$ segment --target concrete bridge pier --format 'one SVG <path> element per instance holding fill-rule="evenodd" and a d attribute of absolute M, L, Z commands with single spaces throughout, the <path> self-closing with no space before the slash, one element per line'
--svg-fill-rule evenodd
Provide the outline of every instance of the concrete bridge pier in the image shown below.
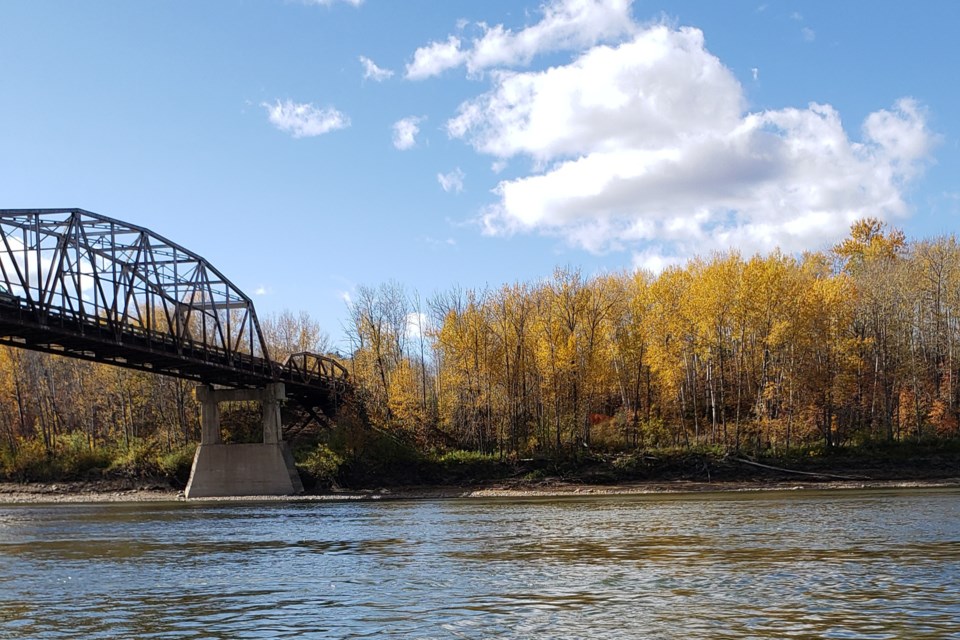
<path fill-rule="evenodd" d="M 303 492 L 303 487 L 295 467 L 291 451 L 282 439 L 280 409 L 280 404 L 285 398 L 284 383 L 272 383 L 261 389 L 215 389 L 206 385 L 197 387 L 195 394 L 201 409 L 201 442 L 195 455 L 190 479 L 185 492 L 187 498 L 235 496 L 282 495 L 295 495 Z M 229 401 L 260 401 L 263 408 L 263 443 L 245 444 L 223 444 L 221 437 L 219 403 Z"/>

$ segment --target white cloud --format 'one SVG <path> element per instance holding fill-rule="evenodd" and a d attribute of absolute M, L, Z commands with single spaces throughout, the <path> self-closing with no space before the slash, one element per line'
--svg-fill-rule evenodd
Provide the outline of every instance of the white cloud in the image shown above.
<path fill-rule="evenodd" d="M 377 82 L 381 82 L 393 76 L 394 72 L 391 70 L 379 67 L 369 58 L 365 56 L 360 56 L 359 60 L 362 64 L 364 68 L 364 79 L 371 79 Z"/>
<path fill-rule="evenodd" d="M 308 103 L 295 103 L 289 100 L 281 102 L 277 100 L 274 104 L 266 103 L 260 104 L 267 110 L 269 121 L 278 129 L 290 134 L 295 138 L 318 136 L 334 130 L 350 127 L 350 118 L 333 107 L 320 108 Z"/>
<path fill-rule="evenodd" d="M 759 69 L 755 67 L 750 69 L 752 70 L 751 71 L 752 77 L 754 81 L 758 81 L 759 77 Z"/>
<path fill-rule="evenodd" d="M 684 138 L 708 132 L 720 123 L 729 128 L 737 124 L 745 102 L 735 76 L 704 48 L 700 30 L 686 28 L 675 31 L 663 25 L 643 31 L 618 47 L 597 46 L 569 65 L 553 67 L 543 72 L 497 74 L 494 90 L 462 105 L 457 116 L 448 122 L 447 129 L 451 136 L 468 139 L 477 150 L 503 159 L 522 153 L 541 161 L 597 151 L 639 147 L 664 148 Z"/>
<path fill-rule="evenodd" d="M 413 61 L 406 66 L 406 79 L 417 80 L 437 75 L 447 70 L 458 66 L 464 62 L 465 54 L 460 49 L 460 39 L 451 35 L 446 41 L 436 41 L 425 47 L 418 48 L 415 52 Z"/>
<path fill-rule="evenodd" d="M 448 193 L 459 193 L 463 191 L 465 174 L 458 166 L 457 168 L 446 174 L 437 174 L 437 180 L 444 191 Z"/>
<path fill-rule="evenodd" d="M 464 48 L 460 37 L 451 36 L 445 41 L 436 41 L 415 51 L 413 61 L 406 66 L 406 78 L 416 80 L 431 77 L 450 69 L 465 65 L 469 73 L 474 74 L 490 68 L 527 64 L 538 54 L 554 51 L 580 49 L 630 32 L 635 26 L 630 14 L 631 0 L 553 0 L 543 6 L 543 15 L 540 21 L 517 32 L 498 24 L 491 27 L 484 23 L 476 24 L 482 34 Z"/>
<path fill-rule="evenodd" d="M 405 321 L 406 326 L 405 331 L 406 337 L 410 339 L 418 339 L 426 336 L 430 328 L 430 322 L 428 316 L 423 313 L 412 312 L 407 314 Z"/>
<path fill-rule="evenodd" d="M 735 247 L 745 252 L 818 248 L 843 236 L 852 220 L 867 215 L 890 217 L 908 213 L 902 189 L 925 165 L 935 139 L 927 129 L 924 113 L 913 99 L 900 100 L 892 109 L 876 111 L 864 121 L 859 142 L 848 137 L 837 111 L 827 104 L 748 113 L 742 87 L 728 68 L 706 49 L 699 29 L 658 26 L 639 30 L 619 46 L 595 46 L 569 64 L 535 72 L 497 72 L 490 91 L 463 104 L 447 125 L 448 132 L 499 162 L 519 155 L 532 160 L 530 174 L 499 182 L 498 199 L 481 217 L 488 233 L 534 232 L 557 235 L 591 251 L 629 250 L 635 254 L 635 264 L 659 269 L 687 256 Z"/>
<path fill-rule="evenodd" d="M 271 289 L 264 285 L 260 285 L 254 290 L 254 295 L 259 296 L 269 295 L 271 293 Z"/>
<path fill-rule="evenodd" d="M 634 254 L 632 261 L 634 269 L 650 271 L 655 274 L 659 274 L 669 267 L 680 265 L 685 261 L 681 258 L 676 256 L 665 256 L 655 251 L 643 251 Z"/>
<path fill-rule="evenodd" d="M 406 150 L 416 146 L 416 137 L 419 132 L 419 125 L 423 118 L 414 116 L 401 119 L 393 124 L 393 145 L 400 150 Z"/>
<path fill-rule="evenodd" d="M 804 41 L 809 42 L 813 42 L 816 38 L 816 34 L 814 30 L 808 27 L 801 28 L 801 33 Z"/>

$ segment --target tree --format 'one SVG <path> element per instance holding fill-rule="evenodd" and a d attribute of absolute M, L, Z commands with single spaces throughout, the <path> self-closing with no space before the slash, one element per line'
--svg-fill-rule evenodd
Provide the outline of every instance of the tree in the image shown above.
<path fill-rule="evenodd" d="M 301 311 L 297 314 L 285 309 L 278 314 L 269 315 L 261 321 L 261 330 L 268 347 L 271 358 L 275 361 L 282 363 L 291 354 L 305 351 L 322 354 L 330 352 L 330 341 L 329 336 L 321 327 L 318 321 L 314 320 L 306 311 Z"/>

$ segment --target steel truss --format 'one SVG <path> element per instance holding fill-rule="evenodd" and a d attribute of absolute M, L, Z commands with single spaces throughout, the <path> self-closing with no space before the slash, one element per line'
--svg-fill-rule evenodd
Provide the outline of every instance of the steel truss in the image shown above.
<path fill-rule="evenodd" d="M 0 343 L 229 387 L 254 387 L 277 381 L 287 382 L 288 395 L 328 412 L 335 407 L 349 387 L 346 370 L 332 359 L 315 354 L 299 354 L 283 366 L 271 360 L 251 299 L 202 257 L 145 228 L 80 209 L 33 209 L 25 210 L 0 210 L 0 274 L 5 290 L 0 290 Z"/>

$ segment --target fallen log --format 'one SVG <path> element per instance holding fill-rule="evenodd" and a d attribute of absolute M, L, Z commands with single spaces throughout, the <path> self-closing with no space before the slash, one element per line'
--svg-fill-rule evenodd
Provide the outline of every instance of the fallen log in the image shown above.
<path fill-rule="evenodd" d="M 738 462 L 762 468 L 785 473 L 810 476 L 824 478 L 846 480 L 869 480 L 869 478 L 861 476 L 851 476 L 794 470 L 760 463 L 741 458 L 733 458 Z"/>

